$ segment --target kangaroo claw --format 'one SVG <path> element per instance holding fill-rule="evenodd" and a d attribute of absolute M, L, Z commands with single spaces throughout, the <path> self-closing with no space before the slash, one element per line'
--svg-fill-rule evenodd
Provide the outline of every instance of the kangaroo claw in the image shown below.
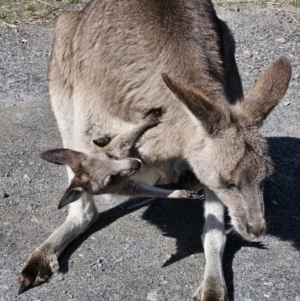
<path fill-rule="evenodd" d="M 205 199 L 204 194 L 200 194 L 199 192 L 188 191 L 188 198 L 194 199 L 203 200 Z"/>
<path fill-rule="evenodd" d="M 19 295 L 26 291 L 29 287 L 26 286 L 25 281 L 24 279 L 23 281 L 21 281 L 18 291 L 18 295 Z"/>
<path fill-rule="evenodd" d="M 34 251 L 29 257 L 25 263 L 23 268 L 19 276 L 18 280 L 20 284 L 18 291 L 18 294 L 22 294 L 22 293 L 30 288 L 41 284 L 46 281 L 51 275 L 59 270 L 59 264 L 58 266 L 57 256 L 55 252 L 52 248 L 50 244 L 45 244 Z"/>

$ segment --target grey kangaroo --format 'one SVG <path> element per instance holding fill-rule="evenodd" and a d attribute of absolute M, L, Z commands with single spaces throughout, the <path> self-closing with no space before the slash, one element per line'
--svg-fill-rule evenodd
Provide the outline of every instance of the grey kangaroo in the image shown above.
<path fill-rule="evenodd" d="M 224 211 L 227 206 L 234 230 L 245 239 L 252 239 L 263 234 L 265 230 L 263 191 L 264 181 L 272 172 L 272 164 L 268 152 L 266 141 L 259 133 L 259 128 L 264 120 L 285 94 L 291 75 L 291 67 L 287 58 L 281 57 L 266 70 L 250 90 L 249 95 L 244 98 L 241 81 L 234 57 L 235 47 L 234 39 L 227 25 L 217 17 L 210 0 L 92 0 L 83 11 L 64 14 L 57 21 L 53 51 L 50 59 L 48 76 L 51 101 L 65 148 L 70 148 L 82 153 L 92 153 L 95 148 L 93 141 L 99 137 L 113 137 L 132 128 L 142 120 L 149 108 L 158 108 L 165 106 L 167 110 L 161 123 L 145 132 L 136 144 L 137 154 L 144 164 L 138 175 L 145 183 L 154 185 L 175 182 L 183 169 L 190 168 L 205 188 L 205 222 L 202 239 L 206 260 L 204 278 L 192 297 L 194 301 L 215 300 L 222 301 L 228 299 L 222 268 L 222 259 L 226 238 L 224 226 Z M 70 203 L 67 220 L 39 247 L 29 256 L 19 277 L 22 289 L 39 284 L 50 274 L 58 270 L 57 260 L 67 245 L 97 220 L 98 214 L 91 193 L 84 193 L 77 201 Z M 68 168 L 69 179 L 73 179 L 74 173 Z M 32 262 L 36 262 L 35 269 L 30 269 Z"/>

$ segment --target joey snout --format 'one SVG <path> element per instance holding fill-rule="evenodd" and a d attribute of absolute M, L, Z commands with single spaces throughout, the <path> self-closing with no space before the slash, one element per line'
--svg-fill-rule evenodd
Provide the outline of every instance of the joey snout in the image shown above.
<path fill-rule="evenodd" d="M 131 163 L 130 169 L 126 170 L 124 170 L 120 171 L 120 176 L 122 177 L 127 176 L 131 176 L 141 170 L 142 164 L 141 160 L 133 158 L 127 158 L 127 160 L 130 160 L 130 165 Z"/>

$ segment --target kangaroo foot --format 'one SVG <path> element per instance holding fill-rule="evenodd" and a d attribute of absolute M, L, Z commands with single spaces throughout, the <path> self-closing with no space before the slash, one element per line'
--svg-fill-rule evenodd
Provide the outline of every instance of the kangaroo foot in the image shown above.
<path fill-rule="evenodd" d="M 57 256 L 50 244 L 45 244 L 35 250 L 28 258 L 24 265 L 20 275 L 19 276 L 18 280 L 20 284 L 18 294 L 22 293 L 31 287 L 36 286 L 46 281 L 51 275 L 59 270 L 59 265 L 57 260 Z"/>
<path fill-rule="evenodd" d="M 228 301 L 226 287 L 215 281 L 206 281 L 201 284 L 197 289 L 192 298 L 192 301 Z"/>

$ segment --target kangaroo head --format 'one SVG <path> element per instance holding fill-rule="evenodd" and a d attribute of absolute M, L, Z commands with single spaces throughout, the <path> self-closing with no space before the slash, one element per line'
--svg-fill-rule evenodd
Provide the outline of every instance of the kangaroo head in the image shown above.
<path fill-rule="evenodd" d="M 66 165 L 70 167 L 75 174 L 58 206 L 59 209 L 66 205 L 79 199 L 85 191 L 90 194 L 99 194 L 112 193 L 116 192 L 125 181 L 131 176 L 139 171 L 142 165 L 140 160 L 132 158 L 123 158 L 119 159 L 113 158 L 105 152 L 102 152 L 89 154 L 61 148 L 62 149 L 54 149 L 46 151 L 41 154 L 41 158 L 52 163 Z"/>
<path fill-rule="evenodd" d="M 165 75 L 163 77 L 168 87 L 182 102 L 187 113 L 197 125 L 198 131 L 194 133 L 187 150 L 186 158 L 201 182 L 208 188 L 213 191 L 228 209 L 234 229 L 245 239 L 249 239 L 260 236 L 266 230 L 266 223 L 264 217 L 264 207 L 263 194 L 264 182 L 273 170 L 272 163 L 269 156 L 266 140 L 259 134 L 259 128 L 264 120 L 285 94 L 291 75 L 291 67 L 289 61 L 282 57 L 273 63 L 257 81 L 246 98 L 238 101 L 232 105 L 225 99 L 212 100 L 200 91 L 191 86 L 174 80 Z"/>

